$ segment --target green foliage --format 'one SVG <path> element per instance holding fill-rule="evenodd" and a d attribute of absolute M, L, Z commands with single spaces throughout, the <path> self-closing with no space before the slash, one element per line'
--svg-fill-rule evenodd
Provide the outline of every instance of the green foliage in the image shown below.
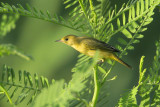
<path fill-rule="evenodd" d="M 56 106 L 64 107 L 68 106 L 68 105 L 67 101 L 71 99 L 73 99 L 72 95 L 68 89 L 63 89 L 64 85 L 64 81 L 56 81 L 56 82 L 52 84 L 49 88 L 50 89 L 44 89 L 41 93 L 37 98 L 35 101 L 34 107 L 46 106 L 50 106 L 55 107 L 53 106 L 57 107 Z"/>
<path fill-rule="evenodd" d="M 9 92 L 6 94 L 10 102 L 11 102 L 11 100 L 15 95 L 14 102 L 12 99 L 12 101 L 14 104 L 18 104 L 22 102 L 24 100 L 29 97 L 29 99 L 28 104 L 32 102 L 35 98 L 36 95 L 40 92 L 42 88 L 49 87 L 48 79 L 42 76 L 39 78 L 37 74 L 36 75 L 35 73 L 33 78 L 30 73 L 26 71 L 21 71 L 16 72 L 11 68 L 4 65 L 3 70 L 0 72 L 2 73 L 0 82 L 0 86 L 7 91 L 4 93 Z M 1 94 L 0 93 L 0 98 L 1 100 L 4 99 L 5 95 Z M 20 93 L 16 93 L 19 91 L 20 91 Z"/>
<path fill-rule="evenodd" d="M 127 51 L 129 50 L 133 50 L 134 48 L 134 44 L 141 42 L 138 40 L 144 37 L 141 33 L 147 30 L 147 27 L 145 27 L 153 21 L 152 15 L 153 16 L 154 14 L 153 9 L 159 4 L 158 0 L 152 1 L 154 0 L 147 1 L 141 0 L 137 0 L 133 2 L 129 1 L 125 6 L 125 2 L 122 6 L 118 11 L 116 7 L 116 4 L 114 9 L 113 9 L 108 5 L 110 4 L 108 0 L 98 0 L 96 4 L 98 5 L 94 6 L 93 5 L 93 1 L 89 0 L 67 0 L 63 3 L 65 4 L 67 9 L 71 7 L 72 7 L 72 11 L 69 13 L 71 17 L 73 23 L 75 19 L 75 23 L 79 25 L 81 24 L 86 27 L 84 32 L 86 32 L 91 36 L 104 41 L 109 42 L 111 38 L 112 37 L 118 33 L 121 33 L 125 36 L 121 37 L 117 37 L 118 42 L 120 43 L 115 46 L 121 51 L 120 57 L 124 56 L 122 55 L 127 55 Z M 81 63 L 86 63 L 87 59 L 85 55 L 84 58 L 81 54 L 77 64 L 76 63 L 76 67 L 80 66 Z M 103 11 L 107 12 L 108 10 L 108 12 L 105 16 Z M 106 8 L 103 7 L 106 6 Z"/>
<path fill-rule="evenodd" d="M 10 44 L 0 44 L 0 57 L 4 56 L 15 55 L 19 56 L 27 60 L 31 60 L 32 58 L 30 56 L 26 55 L 22 52 L 21 52 L 18 50 L 17 49 L 14 45 Z"/>
<path fill-rule="evenodd" d="M 52 82 L 54 83 L 47 89 L 42 90 L 41 94 L 39 95 L 35 101 L 34 107 L 45 106 L 57 106 L 64 107 L 69 106 L 70 102 L 72 106 L 77 106 L 81 104 L 84 105 L 88 106 L 87 101 L 83 100 L 81 99 L 83 98 L 78 98 L 83 96 L 87 93 L 83 93 L 84 89 L 85 91 L 88 85 L 89 87 L 90 83 L 89 82 L 93 80 L 88 79 L 86 78 L 90 78 L 92 75 L 92 68 L 95 66 L 96 62 L 96 58 L 97 60 L 96 56 L 95 58 L 91 60 L 90 65 L 91 66 L 85 65 L 83 65 L 85 69 L 85 72 L 79 71 L 75 72 L 72 76 L 72 78 L 71 80 L 68 84 L 64 84 L 64 80 Z"/>
<path fill-rule="evenodd" d="M 156 48 L 157 46 L 156 55 L 154 58 L 153 66 L 151 67 L 149 71 L 150 71 L 149 74 L 145 75 L 146 69 L 143 70 L 143 59 L 144 57 L 141 58 L 139 69 L 139 81 L 137 86 L 133 87 L 133 89 L 132 89 L 122 96 L 119 101 L 118 104 L 119 107 L 131 106 L 142 107 L 148 106 L 149 107 L 157 107 L 155 106 L 160 105 L 160 77 L 159 73 L 160 69 L 160 41 L 158 42 L 156 42 Z M 140 96 L 141 98 L 140 102 L 138 105 L 137 100 L 137 96 Z"/>
<path fill-rule="evenodd" d="M 7 32 L 8 34 L 13 28 L 14 30 L 16 26 L 15 24 L 19 17 L 19 16 L 20 15 L 16 14 L 12 16 L 8 16 L 5 14 L 2 15 L 2 20 L 0 22 L 0 39 L 2 39 L 2 37 L 6 36 Z M 21 57 L 27 60 L 31 60 L 31 57 L 30 57 L 19 51 L 18 50 L 14 45 L 10 44 L 0 44 L 0 57 L 12 55 L 16 55 Z"/>
<path fill-rule="evenodd" d="M 16 15 L 7 17 L 7 15 L 5 14 L 3 14 L 2 17 L 0 24 L 0 37 L 2 38 L 4 36 L 13 29 L 15 29 L 15 25 L 16 27 L 15 23 L 19 17 L 19 16 L 17 13 Z"/>
<path fill-rule="evenodd" d="M 0 13 L 7 14 L 16 14 L 35 18 L 51 22 L 80 32 L 86 35 L 103 41 L 107 43 L 115 36 L 114 41 L 118 41 L 118 44 L 116 46 L 121 52 L 120 57 L 128 54 L 127 51 L 134 50 L 134 44 L 138 43 L 145 36 L 141 33 L 147 30 L 147 25 L 153 21 L 154 10 L 156 6 L 160 4 L 160 0 L 129 0 L 126 4 L 124 3 L 120 9 L 117 9 L 117 4 L 113 9 L 110 5 L 110 0 L 64 0 L 64 4 L 66 9 L 72 9 L 69 13 L 70 18 L 67 20 L 55 14 L 52 16 L 47 10 L 45 13 L 28 4 L 27 3 L 25 7 L 20 4 L 15 5 L 11 5 L 6 3 L 1 2 Z M 48 81 L 45 77 L 38 78 L 36 73 L 33 78 L 29 72 L 23 71 L 25 72 L 19 71 L 18 74 L 18 80 L 15 79 L 16 75 L 13 69 L 9 67 L 4 66 L 4 69 L 2 73 L 2 81 L 0 82 L 0 86 L 7 91 L 10 91 L 9 95 L 5 93 L 9 100 L 14 98 L 13 97 L 17 91 L 17 90 L 21 89 L 21 93 L 15 99 L 14 104 L 18 104 L 31 95 L 31 97 L 28 103 L 34 102 L 31 106 L 59 106 L 64 107 L 68 106 L 72 107 L 83 106 L 90 106 L 94 107 L 97 106 L 102 107 L 107 103 L 107 99 L 108 95 L 106 91 L 108 86 L 106 84 L 112 80 L 116 79 L 117 76 L 113 76 L 110 80 L 108 77 L 115 63 L 110 61 L 109 60 L 110 66 L 106 68 L 105 64 L 99 65 L 97 63 L 97 53 L 93 59 L 90 58 L 82 54 L 79 55 L 77 63 L 72 70 L 74 72 L 71 80 L 68 84 L 63 81 L 65 80 L 55 81 L 50 86 Z M 143 69 L 143 61 L 144 57 L 141 58 L 139 70 L 139 81 L 137 86 L 136 86 L 120 98 L 120 99 L 117 105 L 121 107 L 126 106 L 154 106 L 159 105 L 160 91 L 160 86 L 159 84 L 160 78 L 158 74 L 160 68 L 159 55 L 160 42 L 156 43 L 157 48 L 156 55 L 154 59 L 153 67 L 150 70 L 150 75 L 145 73 L 147 69 Z M 30 59 L 29 57 L 20 52 L 12 45 L 1 44 L 0 47 L 0 56 L 9 55 L 16 55 L 24 57 L 26 59 Z M 4 18 L 7 16 L 3 16 L 1 26 L 4 28 L 1 34 L 5 34 L 10 31 L 11 27 L 12 29 L 16 19 L 17 18 L 13 18 L 13 22 L 9 20 L 8 22 L 12 22 L 12 24 L 6 23 L 8 18 Z M 140 104 L 137 104 L 137 95 L 141 96 Z M 152 100 L 149 95 L 154 94 Z M 46 88 L 41 91 L 45 86 L 50 88 Z M 2 98 L 6 95 L 0 94 L 0 96 L 3 95 Z M 122 36 L 118 36 L 119 33 Z"/>
<path fill-rule="evenodd" d="M 71 29 L 73 29 L 79 31 L 81 30 L 78 30 L 82 27 L 79 28 L 72 24 L 70 21 L 70 24 L 68 20 L 67 22 L 63 17 L 60 16 L 59 18 L 55 13 L 52 18 L 51 13 L 50 15 L 49 11 L 44 12 L 46 13 L 42 12 L 44 11 L 38 10 L 34 7 L 32 7 L 28 4 L 26 4 L 26 10 L 21 4 L 17 4 L 17 6 L 12 5 L 12 6 L 7 3 L 5 3 L 1 2 L 0 13 L 5 13 L 18 14 L 24 16 L 26 16 L 35 18 L 51 22 L 52 23 L 53 23 L 63 26 L 67 27 Z"/>
<path fill-rule="evenodd" d="M 154 61 L 152 66 L 149 70 L 150 72 L 148 76 L 145 80 L 142 81 L 144 81 L 142 85 L 142 87 L 140 87 L 140 95 L 142 99 L 140 105 L 143 106 L 148 106 L 146 105 L 153 106 L 160 105 L 160 99 L 159 101 L 160 95 L 160 77 L 159 73 L 160 69 L 160 41 L 156 42 L 156 48 L 157 46 L 156 55 L 154 57 Z M 153 94 L 153 98 L 151 97 Z"/>
<path fill-rule="evenodd" d="M 139 81 L 137 86 L 133 87 L 133 89 L 132 89 L 127 93 L 123 95 L 120 99 L 118 105 L 119 103 L 118 107 L 135 106 L 133 107 L 137 106 L 138 107 L 137 102 L 136 96 L 138 93 L 138 89 L 142 83 L 142 79 L 144 78 L 144 75 L 146 71 L 146 69 L 143 70 L 143 68 L 144 56 L 142 56 L 140 61 L 139 72 Z"/>
<path fill-rule="evenodd" d="M 137 0 L 132 3 L 128 3 L 125 7 L 125 5 L 123 5 L 119 12 L 115 13 L 115 17 L 112 18 L 111 21 L 109 19 L 108 24 L 110 21 L 111 23 L 113 19 L 116 18 L 115 21 L 117 18 L 117 28 L 116 25 L 113 33 L 112 33 L 107 37 L 108 39 L 114 35 L 115 35 L 115 33 L 121 32 L 126 36 L 122 37 L 120 37 L 119 36 L 118 41 L 120 44 L 116 46 L 118 49 L 122 51 L 121 55 L 119 56 L 126 55 L 127 55 L 127 50 L 133 50 L 134 48 L 133 44 L 138 43 L 139 43 L 139 39 L 143 38 L 144 37 L 141 33 L 148 29 L 145 26 L 149 24 L 153 21 L 152 15 L 154 15 L 154 13 L 153 11 L 155 7 L 159 2 L 160 1 L 154 1 L 150 0 L 150 1 Z M 125 41 L 128 40 L 129 40 L 129 42 Z M 127 16 L 126 14 L 128 14 L 128 18 Z M 120 21 L 120 17 L 122 17 L 121 19 Z M 121 26 L 120 24 L 121 22 Z M 148 3 L 149 2 L 151 3 Z"/>

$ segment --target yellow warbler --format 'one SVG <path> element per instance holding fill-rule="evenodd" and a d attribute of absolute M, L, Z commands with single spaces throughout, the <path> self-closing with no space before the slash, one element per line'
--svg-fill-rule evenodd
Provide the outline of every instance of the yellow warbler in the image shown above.
<path fill-rule="evenodd" d="M 61 42 L 66 44 L 72 47 L 81 53 L 82 53 L 91 57 L 93 57 L 98 49 L 99 53 L 99 58 L 103 63 L 105 60 L 106 59 L 111 59 L 116 61 L 122 64 L 131 69 L 132 67 L 123 61 L 115 55 L 115 52 L 119 52 L 119 50 L 118 50 L 106 43 L 96 39 L 88 37 L 81 37 L 73 35 L 68 35 L 64 37 L 59 40 L 55 41 L 57 42 Z"/>

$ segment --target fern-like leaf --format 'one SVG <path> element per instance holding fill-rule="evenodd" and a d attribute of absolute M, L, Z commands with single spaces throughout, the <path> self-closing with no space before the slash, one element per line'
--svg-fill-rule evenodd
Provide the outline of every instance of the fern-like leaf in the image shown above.
<path fill-rule="evenodd" d="M 16 25 L 15 24 L 19 17 L 19 15 L 17 14 L 13 16 L 8 16 L 5 14 L 3 14 L 2 17 L 0 24 L 0 36 L 1 38 L 5 36 L 5 35 L 13 29 L 14 29 Z"/>
<path fill-rule="evenodd" d="M 139 81 L 137 86 L 133 87 L 133 89 L 132 89 L 128 92 L 123 95 L 120 99 L 118 103 L 118 107 L 131 106 L 138 107 L 136 96 L 138 94 L 138 90 L 140 86 L 141 84 L 142 86 L 142 80 L 144 77 L 144 75 L 146 71 L 146 69 L 143 70 L 143 68 L 144 56 L 142 56 L 140 61 L 139 70 Z"/>
<path fill-rule="evenodd" d="M 122 20 L 121 21 L 118 17 L 117 20 L 117 27 L 118 29 L 113 32 L 115 33 L 109 34 L 107 41 L 108 41 L 111 36 L 114 35 L 120 31 L 124 34 L 126 38 L 123 37 L 123 38 L 120 37 L 118 38 L 120 45 L 115 46 L 124 53 L 127 54 L 126 51 L 127 50 L 133 50 L 135 46 L 131 45 L 139 42 L 138 38 L 139 39 L 140 39 L 144 37 L 142 34 L 139 34 L 147 29 L 146 28 L 145 26 L 152 22 L 152 18 L 151 18 L 154 13 L 153 10 L 157 5 L 159 2 L 160 1 L 155 1 L 151 4 L 145 4 L 145 1 L 141 0 L 142 1 L 137 0 L 131 5 L 129 6 L 125 6 L 127 7 L 123 9 L 123 8 L 119 10 L 119 12 L 110 20 L 112 20 L 120 15 L 122 16 Z M 126 46 L 126 42 L 124 42 L 128 39 L 130 39 L 130 40 Z M 127 11 L 128 13 L 128 17 L 126 17 Z M 146 8 L 143 7 L 144 3 L 146 7 Z M 123 23 L 123 25 L 122 27 L 120 23 Z M 123 50 L 123 48 L 125 45 L 126 47 Z M 110 21 L 109 21 L 106 23 L 110 23 Z M 140 6 L 139 4 L 141 4 L 141 8 Z M 128 23 L 127 21 L 128 18 Z M 114 28 L 116 28 L 115 26 Z"/>
<path fill-rule="evenodd" d="M 156 48 L 157 46 L 156 55 L 154 58 L 153 67 L 150 68 L 150 74 L 147 76 L 145 76 L 146 69 L 143 70 L 143 60 L 141 60 L 140 67 L 139 66 L 139 71 L 140 75 L 139 76 L 139 80 L 138 85 L 121 97 L 119 101 L 119 106 L 135 106 L 139 107 L 138 106 L 142 107 L 147 106 L 155 107 L 159 105 L 160 105 L 160 99 L 159 101 L 160 95 L 160 84 L 159 86 L 160 81 L 160 77 L 159 72 L 160 68 L 160 64 L 159 60 L 160 56 L 160 41 L 158 42 L 156 42 Z M 141 98 L 139 106 L 136 101 L 137 99 L 136 95 L 139 95 Z M 134 98 L 133 96 L 134 94 Z"/>
<path fill-rule="evenodd" d="M 12 16 L 8 16 L 5 14 L 3 14 L 2 17 L 2 19 L 0 23 L 0 37 L 2 40 L 2 37 L 6 36 L 7 33 L 11 31 L 11 30 L 15 28 L 16 25 L 15 24 L 19 17 L 19 15 L 17 14 Z M 27 60 L 31 60 L 32 58 L 19 51 L 18 50 L 14 45 L 8 44 L 0 44 L 0 57 L 4 56 L 15 55 L 19 56 Z"/>
<path fill-rule="evenodd" d="M 62 17 L 60 16 L 59 18 L 55 13 L 54 16 L 50 16 L 52 15 L 48 12 L 50 11 L 46 11 L 46 13 L 42 12 L 44 11 L 38 10 L 34 7 L 32 7 L 28 4 L 26 4 L 26 8 L 24 8 L 21 4 L 17 4 L 17 6 L 13 5 L 12 6 L 7 3 L 5 3 L 1 2 L 0 13 L 4 13 L 17 14 L 24 16 L 32 17 L 35 18 L 40 19 L 51 22 L 52 23 L 58 24 L 59 25 L 64 26 L 77 31 L 80 31 L 80 28 L 76 28 L 76 26 L 75 26 L 71 23 L 68 22 L 70 21 L 64 21 L 66 20 Z"/>
<path fill-rule="evenodd" d="M 0 57 L 4 56 L 15 55 L 16 55 L 23 58 L 27 60 L 31 60 L 33 58 L 29 56 L 18 50 L 14 45 L 10 44 L 0 44 Z"/>
<path fill-rule="evenodd" d="M 13 103 L 17 105 L 18 104 L 25 100 L 27 98 L 29 98 L 28 104 L 32 102 L 34 100 L 35 96 L 37 96 L 40 92 L 42 88 L 49 87 L 48 79 L 43 77 L 42 75 L 40 78 L 39 78 L 37 74 L 36 75 L 35 73 L 33 78 L 30 73 L 26 71 L 21 71 L 21 70 L 17 73 L 11 68 L 6 66 L 5 64 L 2 71 L 2 72 L 0 84 L 2 86 L 5 88 L 9 95 L 12 100 Z M 0 95 L 0 99 L 4 99 L 5 95 L 1 94 Z M 15 97 L 17 93 L 19 93 L 17 98 L 14 98 L 14 95 Z"/>

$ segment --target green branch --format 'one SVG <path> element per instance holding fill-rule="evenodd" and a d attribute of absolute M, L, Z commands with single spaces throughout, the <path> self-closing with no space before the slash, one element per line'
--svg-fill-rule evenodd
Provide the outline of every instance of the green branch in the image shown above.
<path fill-rule="evenodd" d="M 41 90 L 36 88 L 25 86 L 23 86 L 19 84 L 13 83 L 13 84 L 8 82 L 0 81 L 0 84 L 8 85 L 11 86 L 23 88 L 36 91 L 41 91 Z"/>
<path fill-rule="evenodd" d="M 94 9 L 94 7 L 92 1 L 93 0 L 89 0 L 90 5 L 90 9 L 92 13 L 91 12 L 91 16 L 93 13 L 93 22 L 90 22 L 92 26 L 94 33 L 94 37 L 96 37 L 96 33 L 97 19 L 97 15 Z M 92 25 L 92 23 L 93 23 L 93 24 Z"/>
<path fill-rule="evenodd" d="M 97 69 L 97 65 L 93 68 L 94 72 L 94 93 L 92 98 L 92 102 L 90 104 L 91 107 L 96 107 L 96 105 L 98 98 L 99 94 L 100 86 L 98 78 Z"/>
<path fill-rule="evenodd" d="M 79 0 L 79 3 L 84 14 L 84 15 L 86 18 L 91 27 L 94 32 L 94 37 L 96 34 L 95 35 L 96 31 L 97 19 L 97 16 L 94 10 L 94 9 L 93 5 L 92 0 L 89 0 L 90 5 L 90 9 L 91 13 L 90 15 L 88 15 L 86 10 L 84 6 L 84 4 L 82 0 Z M 92 21 L 92 16 L 93 14 L 93 17 L 94 21 Z"/>
<path fill-rule="evenodd" d="M 0 90 L 5 93 L 11 105 L 13 105 L 13 103 L 7 91 L 0 85 Z"/>

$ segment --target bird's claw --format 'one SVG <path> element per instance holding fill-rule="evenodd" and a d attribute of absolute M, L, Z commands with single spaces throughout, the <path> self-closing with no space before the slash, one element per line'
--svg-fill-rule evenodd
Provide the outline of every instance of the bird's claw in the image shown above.
<path fill-rule="evenodd" d="M 102 59 L 98 61 L 97 64 L 100 65 L 105 61 Z"/>

